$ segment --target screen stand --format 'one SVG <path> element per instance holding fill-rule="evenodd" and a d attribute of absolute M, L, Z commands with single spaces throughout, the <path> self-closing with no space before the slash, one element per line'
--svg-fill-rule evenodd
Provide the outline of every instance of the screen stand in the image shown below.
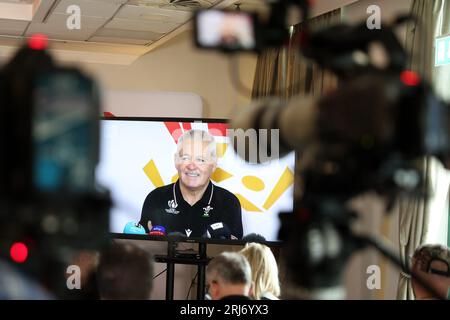
<path fill-rule="evenodd" d="M 198 243 L 198 252 L 191 252 L 187 253 L 176 249 L 178 242 L 169 240 L 167 248 L 167 255 L 155 255 L 155 262 L 166 263 L 167 267 L 166 280 L 166 300 L 173 300 L 174 291 L 174 287 L 175 265 L 178 264 L 197 265 L 198 270 L 197 277 L 197 300 L 204 300 L 205 296 L 205 276 L 206 266 L 210 260 L 207 256 L 207 243 Z"/>

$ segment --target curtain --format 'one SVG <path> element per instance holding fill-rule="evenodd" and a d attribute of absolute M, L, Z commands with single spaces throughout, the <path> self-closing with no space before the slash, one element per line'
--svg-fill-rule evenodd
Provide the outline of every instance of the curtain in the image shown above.
<path fill-rule="evenodd" d="M 413 16 L 417 18 L 417 21 L 408 23 L 405 47 L 410 58 L 408 64 L 410 69 L 420 73 L 424 77 L 431 81 L 433 69 L 432 65 L 433 61 L 433 50 L 430 49 L 433 47 L 433 38 L 435 25 L 433 21 L 435 14 L 436 5 L 438 1 L 422 0 L 414 0 L 412 4 L 411 13 Z"/>
<path fill-rule="evenodd" d="M 397 201 L 397 207 L 399 211 L 399 238 L 400 258 L 403 264 L 409 269 L 411 268 L 411 258 L 413 255 L 416 248 L 424 242 L 424 237 L 427 232 L 428 216 L 426 208 L 426 201 L 417 197 L 400 196 Z M 411 283 L 410 275 L 403 272 L 400 273 L 397 295 L 397 299 L 406 300 L 413 300 L 414 296 Z M 423 176 L 424 180 L 424 186 L 428 185 L 428 177 L 429 159 L 423 159 L 423 164 L 424 172 Z"/>
<path fill-rule="evenodd" d="M 299 36 L 303 28 L 303 24 L 299 24 L 293 27 L 289 44 L 286 47 L 266 49 L 259 55 L 256 68 L 252 96 L 253 99 L 269 96 L 276 96 L 287 99 L 297 94 L 310 94 L 318 97 L 328 90 L 333 89 L 337 87 L 337 78 L 329 72 L 323 70 L 318 66 L 302 57 L 301 56 L 295 41 Z M 312 19 L 308 21 L 309 26 L 312 31 L 340 22 L 341 18 L 341 10 L 338 9 Z"/>
<path fill-rule="evenodd" d="M 297 94 L 307 95 L 307 94 L 318 97 L 331 90 L 336 88 L 338 83 L 337 78 L 329 71 L 323 69 L 316 64 L 309 61 L 303 58 L 299 55 L 297 50 L 290 48 L 287 53 L 287 70 L 286 89 L 284 95 L 287 98 Z M 338 9 L 325 14 L 313 19 L 308 23 L 312 31 L 322 29 L 333 24 L 339 23 L 341 19 L 341 10 Z M 303 24 L 299 24 L 294 27 L 294 31 L 292 39 L 295 39 L 295 35 L 301 34 L 303 28 Z"/>
<path fill-rule="evenodd" d="M 409 23 L 407 27 L 406 42 L 405 46 L 410 58 L 409 63 L 410 69 L 419 73 L 433 84 L 439 83 L 436 78 L 436 70 L 434 66 L 434 40 L 436 36 L 440 36 L 445 29 L 443 26 L 450 26 L 448 0 L 414 0 L 412 4 L 411 13 L 418 18 L 416 22 Z M 399 212 L 399 241 L 400 257 L 403 264 L 410 268 L 410 260 L 416 248 L 422 244 L 439 240 L 434 236 L 438 231 L 435 223 L 444 216 L 445 210 L 436 210 L 436 202 L 448 201 L 444 197 L 432 197 L 424 199 L 402 196 L 397 200 L 397 208 Z M 446 184 L 448 189 L 448 181 L 444 182 L 447 173 L 445 169 L 439 165 L 436 159 L 432 157 L 425 157 L 422 162 L 424 187 L 432 196 L 440 188 Z M 397 299 L 415 299 L 411 285 L 410 276 L 401 272 L 398 285 Z"/>
<path fill-rule="evenodd" d="M 267 96 L 271 96 L 275 95 L 275 91 L 277 86 L 276 84 L 278 81 L 278 76 L 279 62 L 279 57 L 282 52 L 282 49 L 274 48 L 270 48 L 265 50 L 260 54 L 258 58 L 255 72 L 255 76 L 252 93 L 252 98 L 258 98 Z"/>

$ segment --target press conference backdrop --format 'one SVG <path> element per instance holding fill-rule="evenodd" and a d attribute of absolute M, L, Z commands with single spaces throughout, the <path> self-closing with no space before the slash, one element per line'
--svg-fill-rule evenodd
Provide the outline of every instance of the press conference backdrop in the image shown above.
<path fill-rule="evenodd" d="M 127 222 L 139 221 L 143 203 L 148 193 L 156 188 L 176 181 L 178 177 L 174 164 L 177 138 L 184 131 L 191 129 L 208 130 L 214 137 L 217 143 L 218 165 L 212 176 L 213 182 L 235 194 L 241 202 L 244 234 L 255 233 L 261 234 L 269 241 L 276 241 L 279 227 L 278 212 L 289 211 L 293 209 L 293 186 L 295 155 L 292 153 L 283 158 L 264 165 L 251 165 L 242 161 L 235 153 L 229 143 L 229 139 L 226 135 L 227 124 L 223 122 L 184 122 L 180 118 L 177 122 L 170 119 L 141 119 L 128 120 L 120 119 L 101 120 L 101 158 L 97 173 L 98 181 L 111 190 L 114 206 L 111 212 L 110 232 L 122 233 Z"/>

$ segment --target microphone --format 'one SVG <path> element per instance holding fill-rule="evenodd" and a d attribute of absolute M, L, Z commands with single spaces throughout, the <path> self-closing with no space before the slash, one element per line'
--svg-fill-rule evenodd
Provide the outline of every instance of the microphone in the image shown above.
<path fill-rule="evenodd" d="M 126 234 L 146 234 L 145 229 L 143 226 L 138 223 L 132 222 L 128 222 L 125 226 L 123 230 L 123 233 Z"/>
<path fill-rule="evenodd" d="M 152 227 L 152 228 L 149 233 L 150 236 L 164 236 L 166 235 L 166 231 L 165 227 L 157 225 L 157 226 Z"/>
<path fill-rule="evenodd" d="M 229 228 L 225 223 L 221 222 L 217 222 L 208 226 L 205 233 L 203 237 L 209 238 L 220 239 L 231 239 L 231 232 Z"/>
<path fill-rule="evenodd" d="M 170 232 L 166 235 L 169 237 L 181 237 L 185 238 L 187 237 L 186 234 L 183 233 L 178 231 L 174 231 Z"/>

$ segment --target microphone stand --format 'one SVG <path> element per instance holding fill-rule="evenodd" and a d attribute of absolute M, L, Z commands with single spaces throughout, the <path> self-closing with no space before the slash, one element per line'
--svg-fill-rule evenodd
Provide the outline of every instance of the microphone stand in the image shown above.
<path fill-rule="evenodd" d="M 205 300 L 205 280 L 206 266 L 210 260 L 207 256 L 207 243 L 203 242 L 198 242 L 198 252 L 194 255 L 186 255 L 182 256 L 178 250 L 177 252 L 177 244 L 183 240 L 182 237 L 168 237 L 167 248 L 167 255 L 155 255 L 155 262 L 166 263 L 167 267 L 166 280 L 166 300 L 173 300 L 174 290 L 175 264 L 197 265 L 198 270 L 197 291 L 197 300 Z"/>

